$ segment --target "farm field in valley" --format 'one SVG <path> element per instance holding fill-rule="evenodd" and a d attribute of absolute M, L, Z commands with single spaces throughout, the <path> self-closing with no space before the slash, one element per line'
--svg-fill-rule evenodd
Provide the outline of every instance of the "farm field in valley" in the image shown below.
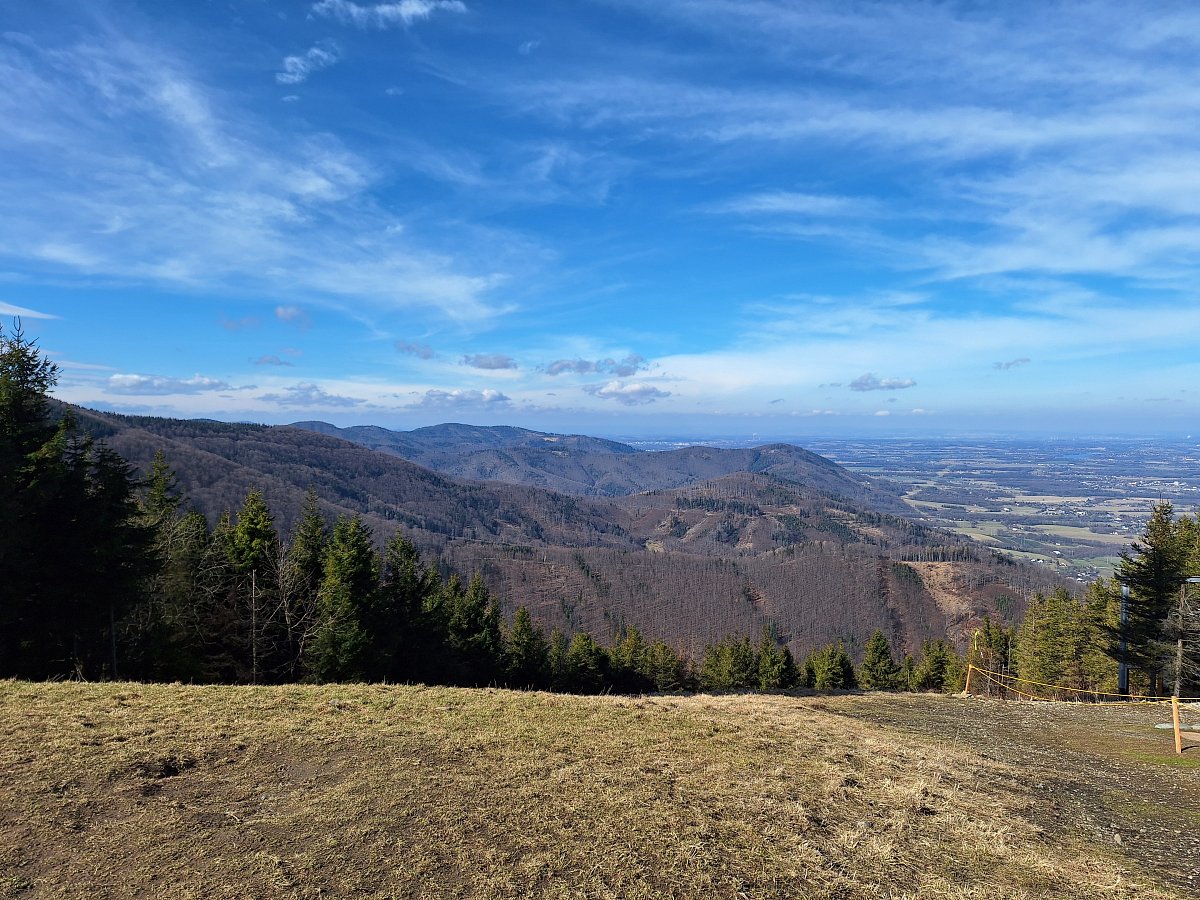
<path fill-rule="evenodd" d="M 848 439 L 796 438 L 792 442 L 829 458 L 855 472 L 888 481 L 902 489 L 906 502 L 931 523 L 970 537 L 993 548 L 1059 570 L 1062 574 L 1084 582 L 1110 575 L 1119 553 L 1141 534 L 1154 502 L 1170 500 L 1178 513 L 1193 514 L 1200 505 L 1200 442 L 1192 438 L 1092 438 L 1077 439 L 939 438 Z M 714 441 L 715 446 L 746 446 L 763 441 Z"/>

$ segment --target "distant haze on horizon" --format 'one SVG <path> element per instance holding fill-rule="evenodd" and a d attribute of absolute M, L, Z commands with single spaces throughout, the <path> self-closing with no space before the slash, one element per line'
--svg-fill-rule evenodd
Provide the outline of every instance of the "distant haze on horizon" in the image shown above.
<path fill-rule="evenodd" d="M 5 7 L 0 39 L 0 312 L 6 333 L 15 317 L 62 370 L 57 397 L 115 412 L 280 423 L 310 419 L 402 429 L 453 421 L 640 438 L 1028 435 L 1192 435 L 1200 412 L 1200 10 L 1187 3 L 873 3 L 671 0 L 499 3 L 486 0 L 235 0 L 219 4 L 47 0 Z"/>

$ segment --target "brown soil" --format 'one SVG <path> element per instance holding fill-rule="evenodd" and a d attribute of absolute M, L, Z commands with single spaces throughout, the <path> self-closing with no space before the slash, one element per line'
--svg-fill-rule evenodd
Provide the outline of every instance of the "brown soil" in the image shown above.
<path fill-rule="evenodd" d="M 1182 891 L 1200 893 L 1200 733 L 1184 732 L 1184 754 L 1175 754 L 1173 731 L 1156 729 L 1154 724 L 1172 721 L 1169 704 L 1087 704 L 1003 701 L 994 699 L 867 695 L 833 698 L 822 706 L 852 719 L 902 731 L 952 747 L 973 749 L 984 759 L 1000 761 L 1026 774 L 1025 785 L 1036 799 L 1029 811 L 1031 819 L 1051 833 L 1083 833 L 1097 844 L 1115 847 Z M 1200 709 L 1184 707 L 1184 723 L 1200 723 Z"/>

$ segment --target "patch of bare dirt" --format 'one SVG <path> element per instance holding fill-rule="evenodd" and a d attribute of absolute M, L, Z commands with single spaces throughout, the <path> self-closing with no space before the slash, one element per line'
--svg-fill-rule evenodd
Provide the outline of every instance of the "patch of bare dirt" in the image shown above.
<path fill-rule="evenodd" d="M 821 706 L 853 719 L 905 731 L 959 748 L 965 747 L 1028 774 L 1027 785 L 1036 799 L 1027 815 L 1049 832 L 1081 831 L 1097 844 L 1132 858 L 1182 890 L 1200 894 L 1200 735 L 1187 736 L 1183 755 L 1175 754 L 1172 731 L 1154 728 L 1154 724 L 1171 722 L 1170 707 L 1164 704 L 1092 704 L 1007 701 L 993 699 L 899 695 L 836 697 Z M 1184 720 L 1200 722 L 1200 710 L 1187 710 Z"/>

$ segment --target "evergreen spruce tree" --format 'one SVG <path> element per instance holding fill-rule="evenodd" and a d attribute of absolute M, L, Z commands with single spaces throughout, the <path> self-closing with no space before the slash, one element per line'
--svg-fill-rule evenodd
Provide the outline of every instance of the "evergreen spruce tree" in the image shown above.
<path fill-rule="evenodd" d="M 465 591 L 458 588 L 446 591 L 448 618 L 447 623 L 449 643 L 462 666 L 459 682 L 469 685 L 489 684 L 502 676 L 504 669 L 503 650 L 499 608 L 487 590 L 480 575 L 476 572 Z"/>
<path fill-rule="evenodd" d="M 315 634 L 319 618 L 317 598 L 324 571 L 324 562 L 330 537 L 326 521 L 321 512 L 315 490 L 310 488 L 289 545 L 283 555 L 279 578 L 280 607 L 284 623 L 285 638 L 286 680 L 297 681 L 309 674 L 306 669 L 306 648 Z"/>
<path fill-rule="evenodd" d="M 512 628 L 508 632 L 506 644 L 506 675 L 509 686 L 522 689 L 541 689 L 549 686 L 550 678 L 549 646 L 543 632 L 534 625 L 527 607 L 519 606 L 516 612 Z"/>
<path fill-rule="evenodd" d="M 560 692 L 568 692 L 574 689 L 570 679 L 571 675 L 568 666 L 567 658 L 569 647 L 568 642 L 564 634 L 558 629 L 553 629 L 549 640 L 548 661 L 550 673 L 550 681 L 552 690 Z"/>
<path fill-rule="evenodd" d="M 800 678 L 798 670 L 789 648 L 785 645 L 779 645 L 772 631 L 765 626 L 756 652 L 757 672 L 757 688 L 762 691 L 773 691 L 786 690 L 796 687 Z"/>
<path fill-rule="evenodd" d="M 916 663 L 912 676 L 913 691 L 922 691 L 956 692 L 962 689 L 965 671 L 962 659 L 951 645 L 942 638 L 923 642 L 920 659 Z"/>
<path fill-rule="evenodd" d="M 151 533 L 140 520 L 134 498 L 132 473 L 124 460 L 77 430 L 73 417 L 52 407 L 48 392 L 58 378 L 57 368 L 25 337 L 19 323 L 8 333 L 0 325 L 0 574 L 0 675 L 40 678 L 76 675 L 86 677 L 121 676 L 119 624 L 136 604 L 145 578 L 152 570 Z"/>
<path fill-rule="evenodd" d="M 700 689 L 707 691 L 729 691 L 756 688 L 758 684 L 758 661 L 749 637 L 728 636 L 720 642 L 706 646 L 699 674 Z"/>
<path fill-rule="evenodd" d="M 569 690 L 576 693 L 591 694 L 600 693 L 606 685 L 608 667 L 606 654 L 601 646 L 587 632 L 578 632 L 572 636 L 565 657 L 566 678 L 570 685 Z"/>
<path fill-rule="evenodd" d="M 412 543 L 398 531 L 384 548 L 380 587 L 376 594 L 368 626 L 372 637 L 374 677 L 395 681 L 423 679 L 428 674 L 430 656 L 442 651 L 445 636 L 435 633 L 428 623 L 425 610 L 430 597 L 440 586 L 432 572 L 423 565 L 420 554 Z"/>
<path fill-rule="evenodd" d="M 912 691 L 916 690 L 915 683 L 916 663 L 911 654 L 905 653 L 901 663 L 898 678 L 899 689 L 905 691 Z"/>
<path fill-rule="evenodd" d="M 230 558 L 236 578 L 233 588 L 235 607 L 240 612 L 241 626 L 245 635 L 242 680 L 257 683 L 272 680 L 277 669 L 285 666 L 286 626 L 277 606 L 280 562 L 280 544 L 272 515 L 260 491 L 255 488 L 246 495 L 229 538 Z"/>
<path fill-rule="evenodd" d="M 150 552 L 154 562 L 135 603 L 122 624 L 127 674 L 136 679 L 154 681 L 196 679 L 200 674 L 194 625 L 197 615 L 198 587 L 196 583 L 203 549 L 207 542 L 207 524 L 201 515 L 202 531 L 197 533 L 195 519 L 180 513 L 183 501 L 175 474 L 160 449 L 155 454 L 150 471 L 143 480 L 138 499 L 138 518 L 151 535 Z"/>
<path fill-rule="evenodd" d="M 859 668 L 859 678 L 863 689 L 889 691 L 898 688 L 900 669 L 895 662 L 889 642 L 880 629 L 873 632 L 866 645 L 862 664 Z"/>
<path fill-rule="evenodd" d="M 1128 646 L 1127 652 L 1130 665 L 1142 668 L 1155 686 L 1161 669 L 1169 656 L 1163 633 L 1164 624 L 1177 599 L 1180 587 L 1187 575 L 1185 570 L 1187 555 L 1176 528 L 1173 509 L 1169 502 L 1160 502 L 1154 506 L 1141 540 L 1132 544 L 1131 551 L 1122 552 L 1116 575 L 1119 582 L 1129 587 L 1128 622 L 1125 628 Z M 1108 632 L 1108 652 L 1115 658 L 1119 655 L 1120 627 Z"/>
<path fill-rule="evenodd" d="M 374 593 L 378 586 L 377 559 L 372 545 L 370 530 L 357 515 L 351 518 L 343 516 L 336 521 L 325 558 L 323 578 L 318 593 L 319 622 L 311 647 L 311 671 L 321 681 L 354 681 L 366 678 L 369 665 L 370 639 L 366 621 Z"/>
<path fill-rule="evenodd" d="M 687 660 L 673 648 L 661 641 L 656 641 L 650 645 L 647 655 L 649 675 L 654 689 L 659 692 L 675 692 L 691 689 L 693 680 Z"/>
<path fill-rule="evenodd" d="M 614 690 L 624 693 L 638 693 L 653 688 L 654 682 L 650 668 L 649 647 L 639 630 L 631 626 L 626 626 L 620 633 L 607 654 L 610 668 L 610 674 Z"/>

